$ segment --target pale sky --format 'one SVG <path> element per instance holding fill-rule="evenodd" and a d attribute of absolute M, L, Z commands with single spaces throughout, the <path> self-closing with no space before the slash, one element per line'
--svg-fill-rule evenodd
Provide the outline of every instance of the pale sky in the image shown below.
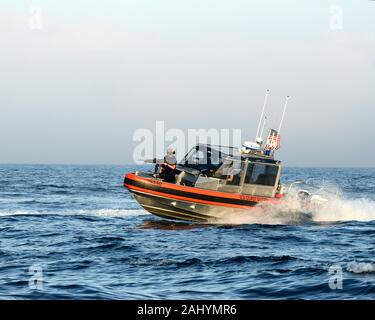
<path fill-rule="evenodd" d="M 2 0 L 0 7 L 0 163 L 35 163 L 120 164 L 131 163 L 133 150 L 137 143 L 132 140 L 133 132 L 140 127 L 155 131 L 155 120 L 164 120 L 167 128 L 193 129 L 197 128 L 240 128 L 244 138 L 253 139 L 266 89 L 272 90 L 268 107 L 270 117 L 278 122 L 285 95 L 291 96 L 282 132 L 282 148 L 277 155 L 287 166 L 375 166 L 375 152 L 373 148 L 375 105 L 375 1 L 359 0 L 338 1 L 318 0 L 311 1 L 291 0 L 115 0 L 101 1 L 85 0 L 50 1 Z"/>

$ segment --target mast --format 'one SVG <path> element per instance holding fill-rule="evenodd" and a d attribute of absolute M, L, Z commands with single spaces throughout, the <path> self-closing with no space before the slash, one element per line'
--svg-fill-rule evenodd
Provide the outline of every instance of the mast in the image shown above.
<path fill-rule="evenodd" d="M 259 137 L 263 138 L 263 133 L 266 125 L 267 119 L 267 118 L 265 115 L 264 120 L 261 132 L 260 131 L 260 136 Z"/>
<path fill-rule="evenodd" d="M 261 126 L 261 125 L 264 115 L 265 109 L 267 102 L 267 101 L 270 91 L 271 90 L 267 89 L 265 97 L 263 106 L 260 118 L 258 125 L 257 131 L 255 139 L 258 138 L 260 131 L 259 133 Z"/>
<path fill-rule="evenodd" d="M 279 126 L 278 130 L 278 134 L 280 134 L 281 129 L 283 122 L 285 114 L 285 113 L 289 99 L 291 97 L 287 96 L 285 102 L 282 115 Z"/>

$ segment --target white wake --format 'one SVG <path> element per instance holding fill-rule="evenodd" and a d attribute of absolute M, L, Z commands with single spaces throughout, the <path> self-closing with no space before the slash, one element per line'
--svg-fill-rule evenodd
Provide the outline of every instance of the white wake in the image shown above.
<path fill-rule="evenodd" d="M 306 209 L 296 197 L 288 197 L 275 204 L 265 203 L 261 204 L 256 207 L 246 211 L 240 210 L 234 212 L 223 216 L 217 223 L 230 224 L 298 224 L 310 222 L 329 222 L 352 221 L 371 221 L 375 220 L 375 201 L 366 198 L 354 199 L 346 199 L 333 195 L 326 197 L 328 201 L 323 205 Z"/>
<path fill-rule="evenodd" d="M 369 263 L 359 262 L 353 261 L 348 264 L 346 270 L 353 273 L 374 273 L 375 271 L 375 264 L 373 263 L 367 262 Z"/>
<path fill-rule="evenodd" d="M 65 209 L 67 210 L 45 211 L 28 211 L 24 210 L 8 211 L 0 211 L 0 217 L 19 216 L 28 215 L 32 216 L 33 215 L 59 215 L 72 216 L 76 215 L 91 216 L 117 217 L 135 216 L 148 215 L 149 213 L 142 209 L 83 209 L 79 210 L 71 209 L 73 210 Z"/>

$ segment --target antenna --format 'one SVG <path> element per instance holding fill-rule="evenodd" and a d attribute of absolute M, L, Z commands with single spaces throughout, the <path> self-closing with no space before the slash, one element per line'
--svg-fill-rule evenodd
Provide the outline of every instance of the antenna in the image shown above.
<path fill-rule="evenodd" d="M 287 96 L 285 102 L 282 115 L 279 126 L 278 133 L 279 135 L 281 130 L 281 129 L 285 114 L 285 113 L 289 99 L 291 97 Z"/>
<path fill-rule="evenodd" d="M 256 137 L 255 137 L 256 139 L 259 135 L 259 133 L 261 125 L 264 115 L 265 108 L 267 103 L 267 101 L 270 91 L 271 90 L 267 89 L 265 97 L 263 106 L 259 122 L 257 130 Z"/>
<path fill-rule="evenodd" d="M 260 137 L 262 138 L 263 137 L 263 133 L 266 125 L 267 119 L 266 115 L 264 118 L 264 120 L 261 132 L 260 133 Z"/>

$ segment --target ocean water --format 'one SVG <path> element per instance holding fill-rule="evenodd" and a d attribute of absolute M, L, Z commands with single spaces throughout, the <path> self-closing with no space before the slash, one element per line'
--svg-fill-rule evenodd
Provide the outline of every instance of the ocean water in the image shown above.
<path fill-rule="evenodd" d="M 250 214 L 234 215 L 221 223 L 209 225 L 169 222 L 143 211 L 122 186 L 124 173 L 140 168 L 127 166 L 0 165 L 0 299 L 7 299 L 375 299 L 375 169 L 284 168 L 283 183 L 310 178 L 330 189 L 332 197 L 326 206 L 307 216 L 301 213 L 292 201 L 281 208 L 268 208 L 264 215 L 255 217 Z M 338 189 L 340 196 L 333 195 Z"/>

